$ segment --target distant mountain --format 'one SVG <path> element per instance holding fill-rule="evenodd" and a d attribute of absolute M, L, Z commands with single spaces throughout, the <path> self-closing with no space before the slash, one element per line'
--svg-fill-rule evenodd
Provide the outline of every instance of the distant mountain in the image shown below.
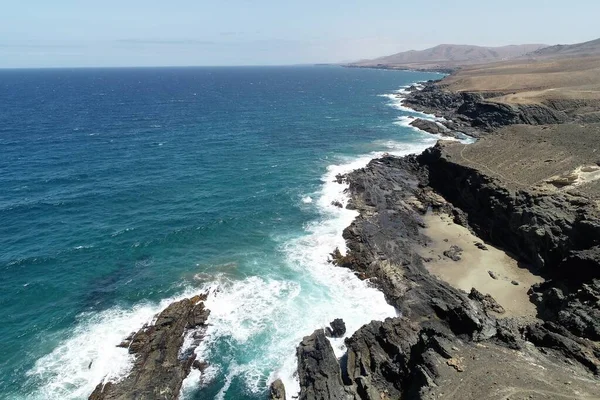
<path fill-rule="evenodd" d="M 546 47 L 529 53 L 524 56 L 528 58 L 541 59 L 552 58 L 573 57 L 600 56 L 600 39 L 596 39 L 591 41 L 569 45 L 557 45 Z"/>
<path fill-rule="evenodd" d="M 547 45 L 537 44 L 513 45 L 498 47 L 487 47 L 467 45 L 459 45 L 443 44 L 432 48 L 418 51 L 412 50 L 370 60 L 364 60 L 349 64 L 349 66 L 364 67 L 382 67 L 404 69 L 418 69 L 433 70 L 454 69 L 462 66 L 489 63 L 512 59 L 543 49 Z"/>

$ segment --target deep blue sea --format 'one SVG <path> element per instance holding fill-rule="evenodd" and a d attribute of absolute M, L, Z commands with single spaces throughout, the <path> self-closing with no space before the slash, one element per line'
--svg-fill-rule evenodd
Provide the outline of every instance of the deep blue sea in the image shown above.
<path fill-rule="evenodd" d="M 407 127 L 410 111 L 403 108 L 393 93 L 414 82 L 441 77 L 436 74 L 320 66 L 288 67 L 0 70 L 0 308 L 1 312 L 0 399 L 86 399 L 98 382 L 121 377 L 131 365 L 127 351 L 114 346 L 175 299 L 209 290 L 207 305 L 212 311 L 206 340 L 196 351 L 211 367 L 202 375 L 195 371 L 185 382 L 183 398 L 262 399 L 270 381 L 280 376 L 294 396 L 295 345 L 305 336 L 339 316 L 345 320 L 351 333 L 370 320 L 395 315 L 381 293 L 350 273 L 326 262 L 335 247 L 345 250 L 341 233 L 356 213 L 331 205 L 332 200 L 347 202 L 343 185 L 334 182 L 334 175 L 356 169 L 383 152 L 402 154 L 420 151 L 438 139 Z M 340 339 L 333 344 L 339 353 L 344 343 Z"/>

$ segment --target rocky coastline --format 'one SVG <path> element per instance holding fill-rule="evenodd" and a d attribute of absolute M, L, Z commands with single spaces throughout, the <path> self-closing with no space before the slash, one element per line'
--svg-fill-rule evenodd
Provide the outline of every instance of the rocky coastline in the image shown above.
<path fill-rule="evenodd" d="M 389 157 L 374 160 L 366 167 L 339 178 L 349 183 L 350 207 L 359 211 L 359 217 L 343 232 L 349 249 L 345 256 L 336 250 L 332 255 L 335 264 L 352 270 L 381 289 L 400 316 L 367 324 L 346 340 L 347 353 L 337 360 L 321 329 L 306 337 L 298 346 L 298 374 L 301 385 L 300 399 L 370 399 L 499 398 L 596 398 L 600 392 L 600 222 L 597 199 L 574 190 L 549 191 L 534 187 L 515 187 L 486 170 L 462 161 L 456 154 L 461 143 L 442 141 L 419 156 Z M 469 292 L 460 290 L 430 273 L 425 265 L 428 260 L 416 249 L 428 247 L 432 240 L 424 233 L 425 216 L 430 214 L 446 215 L 488 243 L 509 251 L 545 281 L 528 288 L 529 299 L 537 309 L 535 317 L 517 318 L 502 316 L 504 310 L 493 297 L 474 288 Z M 572 121 L 568 115 L 543 106 L 512 106 L 490 102 L 481 94 L 446 92 L 442 83 L 428 82 L 422 91 L 410 90 L 405 104 L 418 110 L 444 117 L 443 125 L 414 121 L 412 125 L 433 133 L 463 132 L 482 138 L 496 134 L 504 126 L 517 124 L 540 125 L 563 124 Z M 479 243 L 480 252 L 487 247 Z"/>
<path fill-rule="evenodd" d="M 426 82 L 423 89 L 408 88 L 405 105 L 444 118 L 437 122 L 415 118 L 411 126 L 453 139 L 464 133 L 480 139 L 475 145 L 465 145 L 455 140 L 442 141 L 419 155 L 373 159 L 366 167 L 336 178 L 348 184 L 349 207 L 360 214 L 344 232 L 348 252 L 332 249 L 332 268 L 348 268 L 380 289 L 399 316 L 369 323 L 345 339 L 346 353 L 338 359 L 328 338 L 345 336 L 345 322 L 335 319 L 329 328 L 316 330 L 301 341 L 296 352 L 301 400 L 351 399 L 360 400 L 461 398 L 466 399 L 595 399 L 600 392 L 600 198 L 569 174 L 552 175 L 573 167 L 568 161 L 577 157 L 545 137 L 538 143 L 550 153 L 566 154 L 568 158 L 556 161 L 540 160 L 546 174 L 542 177 L 511 179 L 477 160 L 490 158 L 486 149 L 512 141 L 510 127 L 525 125 L 561 136 L 548 126 L 568 126 L 575 118 L 543 105 L 512 106 L 487 100 L 488 94 L 447 92 L 441 82 Z M 131 335 L 121 344 L 136 358 L 130 374 L 118 382 L 99 383 L 89 399 L 175 399 L 192 368 L 203 369 L 206 364 L 195 358 L 194 347 L 201 342 L 210 312 L 204 306 L 205 295 L 170 304 L 152 324 Z M 431 272 L 429 252 L 435 243 L 428 231 L 431 215 L 443 217 L 477 237 L 469 250 L 448 242 L 441 257 L 458 263 L 464 251 L 485 253 L 491 245 L 512 253 L 524 269 L 540 277 L 540 282 L 523 288 L 536 315 L 512 315 L 493 295 L 474 287 L 464 291 Z M 592 151 L 580 158 L 586 167 L 576 170 L 595 175 L 600 163 Z M 286 388 L 281 380 L 275 380 L 266 394 L 270 399 L 286 399 Z M 184 336 L 195 331 L 192 347 L 182 352 Z M 497 274 L 489 269 L 489 280 L 498 280 Z M 514 162 L 499 159 L 498 164 L 513 166 Z M 521 285 L 519 281 L 509 279 L 507 285 Z M 467 146 L 475 153 L 464 156 Z"/>
<path fill-rule="evenodd" d="M 395 66 L 387 64 L 365 65 L 347 64 L 342 65 L 347 68 L 361 68 L 374 69 L 395 70 L 406 71 L 429 72 L 435 72 L 445 74 L 449 74 L 454 72 L 459 68 L 453 67 L 446 67 L 442 66 L 434 67 L 420 68 L 401 66 Z"/>
<path fill-rule="evenodd" d="M 134 357 L 133 365 L 128 375 L 118 382 L 100 382 L 90 396 L 88 400 L 109 400 L 150 399 L 173 400 L 178 399 L 183 382 L 193 368 L 203 370 L 206 366 L 202 360 L 197 360 L 194 350 L 203 339 L 206 328 L 206 321 L 211 312 L 203 306 L 207 296 L 205 294 L 178 301 L 171 304 L 157 316 L 154 322 L 133 333 L 122 342 L 119 347 L 127 348 L 129 353 Z M 183 348 L 185 338 L 187 334 L 191 334 L 191 345 Z"/>

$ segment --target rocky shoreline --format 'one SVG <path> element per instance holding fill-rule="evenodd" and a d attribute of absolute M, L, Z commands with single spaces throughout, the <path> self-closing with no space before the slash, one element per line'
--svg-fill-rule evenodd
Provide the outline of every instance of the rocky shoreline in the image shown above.
<path fill-rule="evenodd" d="M 358 217 L 344 232 L 348 252 L 332 251 L 332 267 L 348 268 L 380 289 L 399 316 L 366 324 L 345 341 L 346 353 L 338 359 L 327 336 L 344 337 L 345 326 L 342 320 L 333 321 L 330 328 L 320 329 L 305 337 L 297 347 L 299 400 L 350 399 L 364 400 L 461 398 L 466 399 L 566 399 L 594 399 L 600 392 L 600 229 L 599 198 L 579 184 L 579 178 L 552 174 L 572 167 L 573 155 L 561 147 L 557 153 L 547 135 L 538 142 L 550 154 L 565 154 L 568 158 L 554 162 L 538 161 L 550 179 L 511 179 L 477 160 L 490 158 L 486 149 L 497 144 L 489 139 L 500 137 L 508 143 L 514 139 L 503 128 L 525 123 L 545 130 L 550 125 L 565 126 L 572 118 L 544 106 L 509 106 L 488 101 L 483 94 L 446 92 L 442 84 L 428 81 L 422 90 L 409 87 L 405 104 L 417 110 L 443 117 L 438 123 L 416 118 L 410 125 L 429 132 L 455 138 L 462 132 L 481 139 L 473 146 L 454 141 L 442 141 L 418 156 L 396 157 L 387 156 L 371 161 L 366 167 L 336 178 L 348 184 L 349 208 L 359 211 Z M 199 296 L 171 304 L 153 322 L 121 343 L 136 358 L 131 373 L 119 382 L 99 384 L 89 399 L 177 399 L 182 383 L 192 368 L 205 368 L 192 349 L 201 342 L 210 311 L 204 308 L 205 297 Z M 463 251 L 485 252 L 493 245 L 510 252 L 543 282 L 526 288 L 535 316 L 512 316 L 492 295 L 474 288 L 463 291 L 431 272 L 425 251 L 434 244 L 427 230 L 431 215 L 441 216 L 466 229 L 485 242 L 474 241 L 470 250 L 448 243 L 441 257 L 458 262 Z M 287 391 L 280 379 L 270 384 L 269 399 L 285 400 Z M 590 174 L 596 174 L 595 159 L 592 150 L 583 159 Z M 192 347 L 182 352 L 184 336 L 195 331 Z M 499 158 L 498 165 L 523 165 Z M 464 156 L 467 147 L 480 154 Z M 488 279 L 499 279 L 490 269 Z M 507 285 L 520 285 L 519 281 L 508 281 Z"/>
<path fill-rule="evenodd" d="M 600 222 L 597 199 L 568 191 L 550 192 L 529 188 L 515 189 L 483 169 L 468 165 L 455 158 L 457 142 L 440 142 L 420 155 L 401 158 L 390 157 L 374 160 L 366 167 L 339 178 L 349 183 L 350 206 L 361 213 L 344 234 L 348 248 L 348 254 L 332 253 L 337 266 L 349 268 L 381 289 L 401 316 L 365 325 L 346 340 L 347 353 L 338 361 L 320 329 L 305 338 L 298 347 L 298 374 L 301 385 L 300 399 L 320 399 L 547 398 L 597 398 L 600 388 Z M 427 247 L 430 240 L 424 233 L 424 215 L 432 213 L 446 215 L 488 242 L 511 252 L 546 280 L 529 288 L 528 293 L 537 310 L 536 318 L 502 318 L 503 309 L 491 296 L 473 289 L 468 294 L 428 273 L 423 256 L 416 249 Z M 480 137 L 494 134 L 498 128 L 516 123 L 538 125 L 567 123 L 568 117 L 543 106 L 513 107 L 486 101 L 484 95 L 446 92 L 440 84 L 429 82 L 422 91 L 411 90 L 405 103 L 417 110 L 445 117 L 444 127 L 414 121 L 433 133 L 464 132 Z"/>
<path fill-rule="evenodd" d="M 207 295 L 200 295 L 173 303 L 160 313 L 152 324 L 142 327 L 139 331 L 134 332 L 121 343 L 119 347 L 127 348 L 130 354 L 134 356 L 134 362 L 131 370 L 128 375 L 118 382 L 100 382 L 88 399 L 92 400 L 109 400 L 148 399 L 175 400 L 179 398 L 179 394 L 184 380 L 193 368 L 203 370 L 206 364 L 196 358 L 195 349 L 203 339 L 206 328 L 206 321 L 211 312 L 203 306 Z M 185 338 L 187 334 L 191 334 L 191 346 L 183 348 Z"/>
<path fill-rule="evenodd" d="M 344 64 L 343 67 L 348 68 L 360 68 L 373 69 L 394 70 L 405 71 L 428 72 L 434 72 L 445 74 L 449 74 L 455 72 L 458 68 L 444 67 L 418 68 L 411 68 L 403 66 L 392 66 L 387 64 L 369 65 L 365 66 L 352 64 Z"/>

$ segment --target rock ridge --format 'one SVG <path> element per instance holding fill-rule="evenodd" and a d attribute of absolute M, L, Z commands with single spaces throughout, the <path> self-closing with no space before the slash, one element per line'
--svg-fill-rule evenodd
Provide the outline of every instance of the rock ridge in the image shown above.
<path fill-rule="evenodd" d="M 541 125 L 566 123 L 574 120 L 564 110 L 564 105 L 552 103 L 546 105 L 540 104 L 509 104 L 490 100 L 491 98 L 500 96 L 507 93 L 488 93 L 454 92 L 446 91 L 443 84 L 431 81 L 425 83 L 423 90 L 410 92 L 403 103 L 408 106 L 417 110 L 443 117 L 449 121 L 445 124 L 449 129 L 456 130 L 459 126 L 469 134 L 478 137 L 480 131 L 489 132 L 503 126 L 518 124 Z"/>
<path fill-rule="evenodd" d="M 495 398 L 493 387 L 499 381 L 520 391 L 543 394 L 550 398 L 594 396 L 599 390 L 600 348 L 597 343 L 600 299 L 598 257 L 598 217 L 593 202 L 567 193 L 556 195 L 508 189 L 498 180 L 446 157 L 443 141 L 419 156 L 385 157 L 371 161 L 368 166 L 342 177 L 349 185 L 350 201 L 348 207 L 359 211 L 359 217 L 343 232 L 349 250 L 344 257 L 338 250 L 332 254 L 335 264 L 350 269 L 380 288 L 401 316 L 367 324 L 346 340 L 347 353 L 338 361 L 324 342 L 317 347 L 311 343 L 322 334 L 317 332 L 298 346 L 301 399 L 339 398 L 350 399 L 429 399 L 443 397 L 454 386 L 458 387 L 450 398 Z M 491 243 L 513 251 L 529 262 L 549 280 L 530 289 L 531 300 L 538 306 L 538 319 L 501 318 L 502 308 L 492 297 L 474 290 L 467 294 L 429 274 L 415 248 L 428 245 L 429 240 L 422 232 L 424 215 L 431 212 L 447 214 Z M 547 385 L 548 375 L 558 382 L 577 378 L 580 393 L 561 383 Z M 305 353 L 328 361 L 317 365 L 300 361 Z M 543 374 L 531 366 L 531 362 L 546 369 Z M 327 377 L 327 385 L 319 385 L 319 377 Z M 461 386 L 464 379 L 474 381 L 473 385 Z"/>
<path fill-rule="evenodd" d="M 206 322 L 210 312 L 204 305 L 207 295 L 199 295 L 172 303 L 158 315 L 152 324 L 144 326 L 138 331 L 133 333 L 118 346 L 128 348 L 129 353 L 135 357 L 132 369 L 127 376 L 117 382 L 100 382 L 88 399 L 93 400 L 125 400 L 134 399 L 139 400 L 150 399 L 173 400 L 178 398 L 182 383 L 193 367 L 203 369 L 203 363 L 196 360 L 196 355 L 193 351 L 203 338 L 206 327 Z M 186 334 L 191 334 L 193 343 L 190 348 L 182 349 Z"/>

